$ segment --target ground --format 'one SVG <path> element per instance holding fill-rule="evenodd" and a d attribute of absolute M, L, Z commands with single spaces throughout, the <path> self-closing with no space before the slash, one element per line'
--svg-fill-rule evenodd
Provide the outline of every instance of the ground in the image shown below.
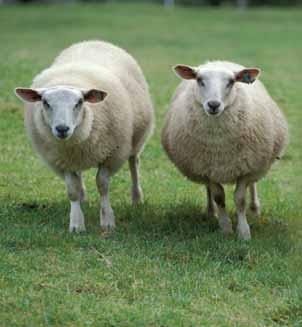
<path fill-rule="evenodd" d="M 245 13 L 229 8 L 214 10 L 202 8 L 179 8 L 165 11 L 161 6 L 108 4 L 104 5 L 37 6 L 1 7 L 0 16 L 0 157 L 0 326 L 253 326 L 302 326 L 302 206 L 301 103 L 302 12 L 294 9 L 254 9 Z M 101 233 L 99 226 L 99 199 L 94 180 L 95 170 L 85 174 L 89 200 L 84 206 L 88 232 L 84 235 L 69 235 L 68 230 L 68 213 L 69 207 L 63 182 L 44 166 L 32 149 L 23 127 L 23 108 L 12 92 L 15 86 L 29 86 L 34 75 L 49 64 L 60 50 L 76 41 L 99 38 L 108 40 L 129 50 L 139 61 L 148 79 L 156 110 L 157 127 L 142 156 L 142 183 L 145 195 L 145 205 L 133 209 L 130 203 L 130 178 L 126 165 L 113 179 L 111 190 L 112 204 L 116 214 L 118 227 L 114 233 Z M 259 184 L 263 211 L 260 219 L 250 218 L 253 239 L 249 242 L 223 238 L 216 224 L 209 224 L 205 217 L 205 192 L 202 187 L 186 180 L 167 159 L 160 145 L 159 136 L 171 95 L 179 81 L 171 71 L 171 66 L 178 63 L 197 64 L 209 59 L 226 59 L 263 69 L 262 79 L 273 96 L 283 109 L 289 121 L 291 140 L 286 155 Z M 228 207 L 235 221 L 231 190 L 229 186 L 228 191 Z"/>

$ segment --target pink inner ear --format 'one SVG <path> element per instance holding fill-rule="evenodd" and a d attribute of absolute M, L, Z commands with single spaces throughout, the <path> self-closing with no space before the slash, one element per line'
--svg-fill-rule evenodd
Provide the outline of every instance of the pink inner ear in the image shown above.
<path fill-rule="evenodd" d="M 182 78 L 187 79 L 194 79 L 196 78 L 196 74 L 194 70 L 190 67 L 181 65 L 179 65 L 175 67 L 175 70 Z"/>
<path fill-rule="evenodd" d="M 105 94 L 107 93 L 99 90 L 95 90 L 93 89 L 89 91 L 84 95 L 84 100 L 91 103 L 97 103 L 103 101 L 107 94 Z"/>
<path fill-rule="evenodd" d="M 251 68 L 253 69 L 249 69 L 247 70 L 251 77 L 253 77 L 255 80 L 257 77 L 260 73 L 261 72 L 257 69 Z"/>
<path fill-rule="evenodd" d="M 238 81 L 246 83 L 253 83 L 259 75 L 260 74 L 260 70 L 255 68 L 246 68 L 248 69 L 244 69 L 237 74 L 236 79 Z"/>
<path fill-rule="evenodd" d="M 37 91 L 30 89 L 26 89 L 18 88 L 20 89 L 16 89 L 16 93 L 23 99 L 30 102 L 34 102 L 39 101 L 41 100 L 41 96 Z"/>
<path fill-rule="evenodd" d="M 97 98 L 98 99 L 95 93 L 96 92 L 91 91 L 85 96 L 85 100 L 91 103 L 96 103 L 98 102 Z"/>

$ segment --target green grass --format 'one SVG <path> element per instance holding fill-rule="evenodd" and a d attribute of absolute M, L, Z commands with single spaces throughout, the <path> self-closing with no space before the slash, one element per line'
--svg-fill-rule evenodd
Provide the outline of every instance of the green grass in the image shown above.
<path fill-rule="evenodd" d="M 170 11 L 153 5 L 100 5 L 51 7 L 1 7 L 0 14 L 0 235 L 0 326 L 234 326 L 302 326 L 302 160 L 301 156 L 302 120 L 301 100 L 302 14 L 301 10 L 252 10 L 244 14 L 230 8 L 216 10 L 176 8 Z M 148 79 L 156 110 L 157 128 L 142 156 L 142 181 L 146 200 L 144 206 L 135 209 L 130 206 L 130 179 L 126 166 L 112 180 L 111 194 L 112 204 L 117 217 L 117 229 L 115 233 L 101 233 L 98 224 L 99 199 L 94 182 L 95 170 L 85 174 L 89 200 L 84 206 L 88 231 L 85 235 L 69 235 L 68 230 L 68 203 L 63 182 L 53 175 L 35 155 L 23 127 L 23 108 L 11 92 L 15 86 L 29 86 L 34 75 L 49 64 L 60 50 L 76 41 L 103 38 L 126 48 L 138 59 Z M 286 155 L 259 184 L 263 213 L 260 219 L 250 218 L 253 240 L 247 243 L 232 239 L 224 239 L 216 226 L 209 225 L 204 216 L 205 191 L 183 178 L 167 159 L 160 146 L 159 135 L 171 94 L 179 81 L 169 68 L 176 63 L 197 64 L 208 59 L 225 59 L 263 68 L 262 79 L 273 96 L 284 109 L 290 125 L 291 142 Z M 230 187 L 228 189 L 228 207 L 235 219 Z"/>

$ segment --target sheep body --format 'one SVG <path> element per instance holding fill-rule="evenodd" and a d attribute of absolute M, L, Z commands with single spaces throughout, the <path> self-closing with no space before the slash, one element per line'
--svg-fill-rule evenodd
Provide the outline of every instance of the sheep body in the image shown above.
<path fill-rule="evenodd" d="M 80 232 L 85 230 L 84 217 L 80 204 L 84 197 L 85 189 L 82 179 L 82 171 L 94 167 L 98 168 L 96 179 L 102 202 L 100 214 L 102 227 L 115 227 L 114 215 L 109 200 L 109 179 L 128 159 L 132 182 L 132 199 L 134 204 L 142 201 L 142 194 L 139 182 L 138 163 L 139 155 L 153 128 L 153 109 L 146 81 L 140 68 L 134 59 L 125 51 L 109 43 L 100 41 L 88 41 L 73 45 L 62 52 L 50 67 L 41 72 L 34 80 L 31 89 L 17 88 L 15 93 L 26 102 L 25 125 L 35 149 L 48 166 L 65 180 L 71 205 L 69 230 Z M 55 94 L 51 99 L 56 104 L 57 116 L 53 113 L 52 119 L 56 119 L 56 124 L 50 125 L 46 120 L 50 112 L 43 96 L 44 92 L 49 97 Z M 67 116 L 71 127 L 68 126 L 67 132 L 72 129 L 72 135 L 66 140 L 59 139 L 54 133 L 61 133 L 58 128 L 67 128 L 61 122 L 66 122 Z M 66 107 L 78 97 L 80 101 L 73 107 Z M 97 94 L 94 99 L 84 98 L 88 94 Z M 77 109 L 79 102 L 81 110 Z"/>
<path fill-rule="evenodd" d="M 195 68 L 181 65 L 175 67 L 176 72 L 185 79 L 178 87 L 172 99 L 170 108 L 166 116 L 165 122 L 161 135 L 162 144 L 169 158 L 184 175 L 191 180 L 198 183 L 203 183 L 207 186 L 208 208 L 208 216 L 214 216 L 217 206 L 220 226 L 225 234 L 232 234 L 232 223 L 225 210 L 225 194 L 222 184 L 236 184 L 234 195 L 238 216 L 237 230 L 239 238 L 246 240 L 250 239 L 250 229 L 246 219 L 245 208 L 245 196 L 248 186 L 251 193 L 250 209 L 258 215 L 260 211 L 260 203 L 257 195 L 256 182 L 266 174 L 275 160 L 281 156 L 288 141 L 287 123 L 281 111 L 269 95 L 260 80 L 253 81 L 253 74 L 259 74 L 259 69 L 247 69 L 240 65 L 228 62 L 210 62 Z M 208 85 L 201 78 L 208 78 L 207 83 L 212 75 L 212 84 Z M 211 110 L 218 110 L 223 113 L 218 115 L 211 114 Z M 244 74 L 248 74 L 248 82 L 244 81 Z M 213 101 L 210 97 L 215 97 L 220 100 Z M 214 86 L 217 81 L 220 87 Z M 234 85 L 229 88 L 230 82 Z M 208 99 L 202 99 L 207 95 Z"/>
<path fill-rule="evenodd" d="M 213 120 L 195 103 L 192 85 L 195 81 L 181 81 L 173 97 L 170 109 L 166 116 L 165 124 L 162 133 L 162 144 L 170 159 L 180 170 L 186 176 L 193 181 L 202 182 L 213 181 L 219 183 L 235 183 L 239 177 L 247 177 L 250 182 L 255 182 L 265 175 L 276 158 L 280 156 L 287 142 L 287 124 L 279 108 L 269 95 L 261 82 L 257 80 L 252 85 L 241 83 L 234 84 L 236 95 L 234 103 L 219 117 Z M 207 64 L 209 68 L 227 67 L 232 70 L 244 69 L 244 67 L 236 64 L 225 62 L 212 62 Z"/>

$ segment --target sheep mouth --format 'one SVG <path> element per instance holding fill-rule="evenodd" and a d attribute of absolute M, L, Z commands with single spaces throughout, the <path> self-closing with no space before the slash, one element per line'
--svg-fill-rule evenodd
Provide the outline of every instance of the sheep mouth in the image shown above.
<path fill-rule="evenodd" d="M 58 140 L 64 142 L 65 142 L 71 138 L 72 134 L 68 133 L 59 133 L 55 132 L 54 134 L 53 132 L 54 137 Z"/>
<path fill-rule="evenodd" d="M 203 109 L 207 116 L 215 118 L 220 116 L 224 111 L 225 110 L 215 110 L 208 108 L 204 108 L 203 106 Z"/>

